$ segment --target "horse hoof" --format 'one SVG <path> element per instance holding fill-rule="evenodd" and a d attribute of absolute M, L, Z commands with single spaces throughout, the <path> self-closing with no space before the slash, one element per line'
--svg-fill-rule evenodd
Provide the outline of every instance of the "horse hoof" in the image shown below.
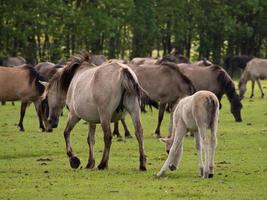
<path fill-rule="evenodd" d="M 140 166 L 139 169 L 141 171 L 147 171 L 146 167 L 144 166 Z"/>
<path fill-rule="evenodd" d="M 208 178 L 213 178 L 214 174 L 210 174 L 209 173 Z"/>
<path fill-rule="evenodd" d="M 130 138 L 134 138 L 129 134 L 125 134 L 125 138 L 132 139 Z"/>
<path fill-rule="evenodd" d="M 155 138 L 162 138 L 160 134 L 155 133 L 153 134 Z"/>
<path fill-rule="evenodd" d="M 103 170 L 107 169 L 107 164 L 101 164 L 103 163 L 99 164 L 97 168 L 99 169 L 97 170 Z"/>
<path fill-rule="evenodd" d="M 78 159 L 76 156 L 73 156 L 72 158 L 71 156 L 69 160 L 71 168 L 76 169 L 79 167 L 80 163 L 79 157 Z"/>
<path fill-rule="evenodd" d="M 86 166 L 87 169 L 93 169 L 95 165 L 95 161 L 89 161 L 87 165 Z"/>
<path fill-rule="evenodd" d="M 176 166 L 172 164 L 170 164 L 169 167 L 170 170 L 172 171 L 176 170 Z"/>

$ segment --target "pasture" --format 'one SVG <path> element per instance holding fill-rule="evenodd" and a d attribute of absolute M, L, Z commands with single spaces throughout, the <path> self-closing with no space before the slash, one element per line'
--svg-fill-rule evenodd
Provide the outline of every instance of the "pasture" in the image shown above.
<path fill-rule="evenodd" d="M 65 151 L 65 145 L 63 134 L 68 110 L 64 110 L 64 115 L 60 120 L 59 127 L 52 133 L 43 133 L 38 131 L 38 122 L 33 105 L 28 109 L 25 118 L 25 133 L 20 133 L 15 125 L 18 121 L 19 115 L 19 102 L 13 107 L 10 102 L 5 106 L 0 106 L 0 188 L 0 199 L 139 199 L 175 199 L 179 198 L 192 199 L 267 199 L 267 99 L 261 99 L 258 88 L 256 88 L 255 96 L 252 100 L 248 98 L 250 94 L 250 84 L 242 102 L 244 107 L 242 111 L 243 123 L 236 123 L 230 112 L 229 104 L 225 96 L 222 101 L 223 108 L 220 113 L 218 136 L 218 144 L 215 159 L 215 178 L 205 180 L 198 177 L 197 155 L 194 138 L 186 137 L 184 145 L 184 154 L 178 171 L 168 171 L 164 177 L 158 179 L 154 176 L 161 168 L 167 156 L 165 152 L 165 146 L 151 135 L 156 126 L 157 110 L 142 115 L 142 121 L 144 132 L 145 149 L 147 157 L 147 172 L 138 172 L 139 160 L 138 147 L 136 139 L 113 139 L 108 170 L 100 171 L 96 169 L 90 170 L 84 169 L 88 159 L 87 130 L 87 125 L 80 121 L 73 131 L 71 135 L 74 152 L 80 157 L 82 168 L 75 170 L 71 169 Z M 97 165 L 100 161 L 103 149 L 103 132 L 98 125 L 96 135 L 95 156 Z M 166 114 L 162 126 L 162 135 L 166 136 L 168 128 L 168 114 Z M 267 81 L 262 81 L 265 93 L 267 91 Z M 133 126 L 129 127 L 133 136 Z M 130 126 L 130 118 L 126 117 Z"/>

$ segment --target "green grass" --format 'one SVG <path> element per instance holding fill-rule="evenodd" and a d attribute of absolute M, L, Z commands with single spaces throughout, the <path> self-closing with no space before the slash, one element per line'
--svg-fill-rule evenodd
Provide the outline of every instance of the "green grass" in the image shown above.
<path fill-rule="evenodd" d="M 175 199 L 179 198 L 192 199 L 267 199 L 267 99 L 261 99 L 257 86 L 254 100 L 246 98 L 243 101 L 244 108 L 242 112 L 243 118 L 243 123 L 236 123 L 230 113 L 228 101 L 224 98 L 222 103 L 223 107 L 221 111 L 218 134 L 218 145 L 215 160 L 215 178 L 206 180 L 198 177 L 197 157 L 193 138 L 186 138 L 184 146 L 184 156 L 178 171 L 168 172 L 163 178 L 157 179 L 154 176 L 162 166 L 166 158 L 164 145 L 152 136 L 157 120 L 157 111 L 149 112 L 142 115 L 145 141 L 145 148 L 147 156 L 147 172 L 139 172 L 138 146 L 136 139 L 130 139 L 119 141 L 115 138 L 113 139 L 108 170 L 104 171 L 80 169 L 72 170 L 69 165 L 65 150 L 63 131 L 66 121 L 67 110 L 60 121 L 59 128 L 52 133 L 42 133 L 38 131 L 38 125 L 33 106 L 28 109 L 25 118 L 25 133 L 20 133 L 16 127 L 19 115 L 19 102 L 14 107 L 9 103 L 5 106 L 0 106 L 0 199 L 128 199 Z M 83 168 L 87 163 L 88 156 L 87 133 L 87 125 L 81 121 L 74 129 L 71 139 L 74 152 L 80 157 Z M 103 134 L 99 126 L 97 129 L 95 150 L 96 164 L 100 161 L 103 149 Z M 162 127 L 162 134 L 167 136 L 168 122 L 168 115 L 166 115 Z M 133 134 L 133 129 L 128 118 L 126 118 Z M 49 161 L 37 161 L 40 159 L 49 159 Z M 267 81 L 262 83 L 267 87 Z M 250 96 L 248 91 L 245 96 Z"/>

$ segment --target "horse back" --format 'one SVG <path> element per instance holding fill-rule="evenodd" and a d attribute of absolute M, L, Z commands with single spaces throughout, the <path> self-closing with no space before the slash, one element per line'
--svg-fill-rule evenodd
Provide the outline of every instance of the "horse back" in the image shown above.
<path fill-rule="evenodd" d="M 0 91 L 0 98 L 1 100 L 12 101 L 23 99 L 28 99 L 28 100 L 32 99 L 33 96 L 35 98 L 37 95 L 38 97 L 38 93 L 35 89 L 34 85 L 30 84 L 29 83 L 29 75 L 28 71 L 24 69 L 24 65 L 14 68 L 12 68 L 0 67 L 0 86 L 1 84 Z"/>

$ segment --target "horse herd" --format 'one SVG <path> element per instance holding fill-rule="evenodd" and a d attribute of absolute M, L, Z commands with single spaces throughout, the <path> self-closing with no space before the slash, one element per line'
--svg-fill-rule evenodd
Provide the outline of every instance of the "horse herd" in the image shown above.
<path fill-rule="evenodd" d="M 183 56 L 176 54 L 164 57 L 158 60 L 150 58 L 135 58 L 129 63 L 118 59 L 107 60 L 102 56 L 93 56 L 88 53 L 83 53 L 72 57 L 65 65 L 58 65 L 48 62 L 40 63 L 33 67 L 20 58 L 19 63 L 7 64 L 7 60 L 1 64 L 9 67 L 0 67 L 0 101 L 21 101 L 21 111 L 18 127 L 24 132 L 23 120 L 27 106 L 33 101 L 39 120 L 39 128 L 48 132 L 57 127 L 62 110 L 66 106 L 69 111 L 67 122 L 64 132 L 64 136 L 66 144 L 66 151 L 72 168 L 79 168 L 80 160 L 74 153 L 70 140 L 70 133 L 80 118 L 88 122 L 89 128 L 87 141 L 89 148 L 89 158 L 86 167 L 91 169 L 95 167 L 94 149 L 96 124 L 100 123 L 104 134 L 104 149 L 102 159 L 97 169 L 107 169 L 112 135 L 120 136 L 118 129 L 118 121 L 122 121 L 125 131 L 125 137 L 131 137 L 124 119 L 127 112 L 131 116 L 135 131 L 135 135 L 139 145 L 140 163 L 139 170 L 146 171 L 146 158 L 144 149 L 143 132 L 140 116 L 141 109 L 145 112 L 145 104 L 159 109 L 158 121 L 155 134 L 159 139 L 161 136 L 160 127 L 166 109 L 170 111 L 169 136 L 160 140 L 166 143 L 166 149 L 169 154 L 168 158 L 157 176 L 161 176 L 167 169 L 174 170 L 179 164 L 182 153 L 182 143 L 184 135 L 190 130 L 195 135 L 199 161 L 200 175 L 205 178 L 213 177 L 214 160 L 219 109 L 222 97 L 225 93 L 231 106 L 231 112 L 237 122 L 242 122 L 241 111 L 242 107 L 241 100 L 244 96 L 247 81 L 251 80 L 253 90 L 255 80 L 258 84 L 264 97 L 259 79 L 267 77 L 267 60 L 256 58 L 249 59 L 239 81 L 240 96 L 237 93 L 233 81 L 226 71 L 219 66 L 213 64 L 206 59 L 189 65 L 188 59 Z M 211 129 L 211 138 L 209 142 L 206 132 L 207 127 Z M 114 130 L 112 134 L 110 125 L 114 121 Z M 202 150 L 205 154 L 205 161 L 203 165 Z M 255 94 L 252 89 L 251 98 Z"/>

